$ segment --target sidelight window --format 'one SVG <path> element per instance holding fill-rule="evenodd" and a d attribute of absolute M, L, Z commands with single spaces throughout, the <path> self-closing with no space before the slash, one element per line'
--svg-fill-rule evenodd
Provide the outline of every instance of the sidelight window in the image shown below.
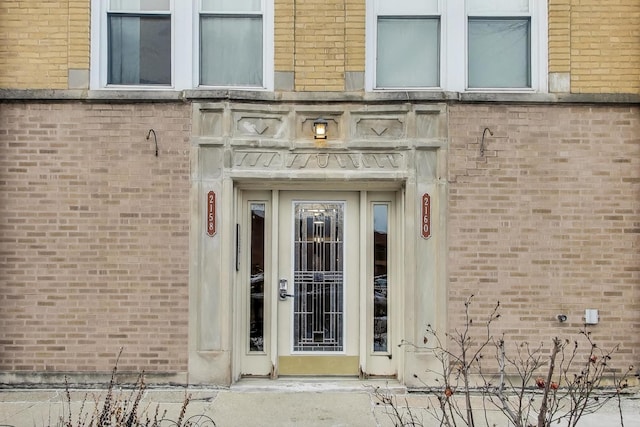
<path fill-rule="evenodd" d="M 266 238 L 265 221 L 265 203 L 251 203 L 250 208 L 250 292 L 249 315 L 249 351 L 264 351 L 265 284 L 265 242 Z"/>
<path fill-rule="evenodd" d="M 388 306 L 388 250 L 389 246 L 388 233 L 388 226 L 389 208 L 388 204 L 374 204 L 373 207 L 373 350 L 376 352 L 388 352 L 388 317 L 389 313 Z"/>

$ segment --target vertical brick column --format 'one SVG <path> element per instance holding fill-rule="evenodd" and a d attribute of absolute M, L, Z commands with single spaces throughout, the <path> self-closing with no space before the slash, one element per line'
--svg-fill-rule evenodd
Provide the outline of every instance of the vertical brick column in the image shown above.
<path fill-rule="evenodd" d="M 570 26 L 571 20 L 571 0 L 549 0 L 548 36 L 549 46 L 549 90 L 552 92 L 570 92 L 571 45 Z"/>
<path fill-rule="evenodd" d="M 346 16 L 345 34 L 346 48 L 346 67 L 347 71 L 364 71 L 365 65 L 365 1 L 361 0 L 345 0 Z"/>
<path fill-rule="evenodd" d="M 275 67 L 275 72 L 293 72 L 294 66 L 294 0 L 276 0 L 274 7 L 274 19 Z"/>
<path fill-rule="evenodd" d="M 88 88 L 89 82 L 90 36 L 90 5 L 88 0 L 68 0 L 68 84 L 70 89 L 79 88 L 83 89 Z"/>
<path fill-rule="evenodd" d="M 295 0 L 294 23 L 295 91 L 344 91 L 345 63 L 345 0 Z"/>

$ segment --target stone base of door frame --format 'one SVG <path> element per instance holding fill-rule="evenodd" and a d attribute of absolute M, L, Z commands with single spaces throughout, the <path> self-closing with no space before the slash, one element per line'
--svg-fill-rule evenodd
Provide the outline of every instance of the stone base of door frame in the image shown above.
<path fill-rule="evenodd" d="M 309 355 L 307 356 L 280 356 L 278 359 L 278 375 L 281 376 L 293 375 L 298 376 L 317 376 L 321 375 L 342 376 L 359 376 L 359 356 L 325 356 Z"/>

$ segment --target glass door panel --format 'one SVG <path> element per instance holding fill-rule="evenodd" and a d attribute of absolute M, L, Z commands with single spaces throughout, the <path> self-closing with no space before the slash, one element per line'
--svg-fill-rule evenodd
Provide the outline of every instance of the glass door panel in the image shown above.
<path fill-rule="evenodd" d="M 344 203 L 329 203 L 295 202 L 294 207 L 294 274 L 293 351 L 343 351 L 343 252 L 344 246 L 343 229 Z"/>
<path fill-rule="evenodd" d="M 279 258 L 280 296 L 278 304 L 278 370 L 280 375 L 357 375 L 359 368 L 359 344 L 360 340 L 359 313 L 360 278 L 359 273 L 359 194 L 342 192 L 280 192 L 279 205 Z"/>

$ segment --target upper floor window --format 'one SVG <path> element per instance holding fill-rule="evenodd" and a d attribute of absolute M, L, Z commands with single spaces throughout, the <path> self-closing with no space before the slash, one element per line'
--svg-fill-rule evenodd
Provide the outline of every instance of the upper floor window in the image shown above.
<path fill-rule="evenodd" d="M 366 86 L 368 90 L 421 90 L 472 91 L 514 91 L 527 92 L 547 90 L 547 2 L 536 0 L 367 0 L 367 43 Z"/>
<path fill-rule="evenodd" d="M 169 0 L 110 0 L 107 15 L 107 49 L 108 53 L 107 62 L 108 71 L 107 76 L 107 84 L 124 85 L 171 85 L 171 17 Z"/>
<path fill-rule="evenodd" d="M 202 0 L 200 15 L 200 84 L 210 86 L 246 86 L 261 87 L 263 83 L 263 6 L 263 2 L 259 0 Z"/>
<path fill-rule="evenodd" d="M 426 88 L 439 86 L 440 64 L 440 17 L 437 0 L 420 1 L 416 0 L 375 0 L 375 25 L 376 43 L 375 84 L 376 88 Z"/>
<path fill-rule="evenodd" d="M 191 89 L 199 87 L 273 89 L 273 0 L 92 0 L 91 51 L 91 89 L 109 88 L 128 89 Z"/>
<path fill-rule="evenodd" d="M 468 88 L 531 88 L 531 12 L 528 0 L 468 0 L 466 5 L 467 11 Z"/>

